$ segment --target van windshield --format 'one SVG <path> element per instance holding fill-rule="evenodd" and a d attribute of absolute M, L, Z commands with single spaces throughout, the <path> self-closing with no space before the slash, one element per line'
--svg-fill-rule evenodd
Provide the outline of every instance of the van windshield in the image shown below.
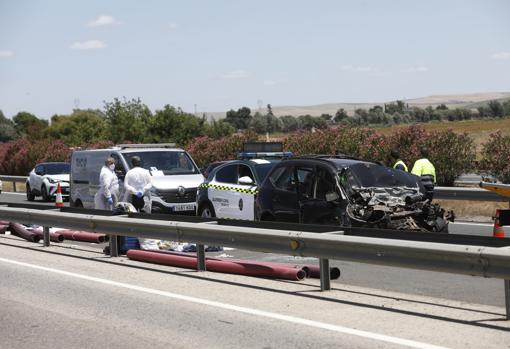
<path fill-rule="evenodd" d="M 131 152 L 123 154 L 129 166 L 132 167 L 131 160 L 134 156 L 138 156 L 142 162 L 142 167 L 154 173 L 154 171 L 162 171 L 164 175 L 198 174 L 199 170 L 194 164 L 189 156 L 186 152 L 164 151 L 146 151 L 142 152 Z"/>

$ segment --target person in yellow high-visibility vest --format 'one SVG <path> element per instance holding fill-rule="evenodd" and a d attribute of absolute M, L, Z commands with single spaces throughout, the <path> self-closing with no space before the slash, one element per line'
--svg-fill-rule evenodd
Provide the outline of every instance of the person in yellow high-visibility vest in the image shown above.
<path fill-rule="evenodd" d="M 411 173 L 420 177 L 423 185 L 425 189 L 425 198 L 432 201 L 434 192 L 434 186 L 436 182 L 436 174 L 434 165 L 428 160 L 429 151 L 427 147 L 421 147 L 420 152 L 422 157 L 414 163 Z"/>
<path fill-rule="evenodd" d="M 399 151 L 394 149 L 394 150 L 391 151 L 391 156 L 392 158 L 395 162 L 393 166 L 393 168 L 398 169 L 403 171 L 408 172 L 408 168 L 400 156 L 400 152 Z"/>

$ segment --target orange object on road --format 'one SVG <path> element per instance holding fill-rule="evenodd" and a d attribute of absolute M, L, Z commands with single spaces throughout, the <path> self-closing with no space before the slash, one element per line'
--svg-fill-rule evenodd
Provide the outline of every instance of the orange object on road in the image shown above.
<path fill-rule="evenodd" d="M 493 230 L 493 237 L 505 237 L 505 233 L 503 228 L 500 224 L 500 219 L 499 221 L 500 215 L 500 211 L 498 208 L 496 211 Z"/>

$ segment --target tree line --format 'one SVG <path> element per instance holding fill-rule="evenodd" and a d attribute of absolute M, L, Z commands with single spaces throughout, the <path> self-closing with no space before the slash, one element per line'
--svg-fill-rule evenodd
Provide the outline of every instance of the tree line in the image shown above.
<path fill-rule="evenodd" d="M 173 142 L 183 145 L 195 137 L 205 135 L 217 139 L 235 132 L 234 127 L 223 120 L 217 121 L 207 121 L 206 116 L 198 117 L 168 105 L 153 113 L 140 99 L 120 99 L 116 98 L 110 102 L 105 102 L 103 109 L 75 109 L 70 115 L 54 115 L 48 120 L 40 119 L 36 116 L 27 112 L 19 112 L 11 119 L 6 118 L 0 110 L 0 143 L 18 139 L 26 139 L 33 141 L 44 139 L 58 139 L 70 146 L 76 146 L 104 141 L 111 141 L 115 143 L 125 142 L 146 143 L 156 143 Z"/>
<path fill-rule="evenodd" d="M 258 111 L 253 114 L 250 108 L 246 107 L 228 111 L 225 118 L 220 120 L 208 120 L 205 115 L 199 117 L 169 105 L 153 112 L 139 99 L 116 99 L 104 103 L 103 109 L 75 109 L 70 115 L 53 115 L 49 120 L 41 119 L 30 113 L 21 111 L 9 119 L 0 111 L 0 143 L 18 139 L 27 139 L 33 141 L 44 139 L 58 139 L 70 146 L 76 146 L 104 141 L 119 142 L 152 143 L 174 142 L 182 146 L 186 145 L 195 137 L 206 136 L 215 140 L 242 130 L 252 130 L 259 134 L 281 132 L 286 133 L 305 130 L 322 129 L 339 126 L 388 126 L 398 124 L 426 123 L 432 121 L 452 121 L 487 118 L 501 118 L 510 115 L 510 100 L 504 101 L 493 100 L 475 109 L 458 108 L 450 110 L 444 103 L 434 108 L 430 106 L 426 108 L 410 107 L 401 100 L 368 109 L 359 108 L 354 111 L 354 115 L 350 115 L 343 109 L 339 109 L 334 115 L 324 114 L 320 116 L 302 115 L 297 117 L 290 115 L 276 117 L 269 103 L 264 112 Z"/>
<path fill-rule="evenodd" d="M 359 108 L 354 111 L 354 115 L 349 116 L 345 109 L 341 108 L 333 115 L 325 113 L 319 116 L 303 115 L 296 117 L 289 115 L 275 117 L 269 104 L 266 113 L 257 112 L 252 116 L 250 108 L 244 107 L 237 110 L 231 110 L 227 112 L 225 120 L 239 130 L 252 129 L 258 133 L 291 132 L 302 130 L 323 129 L 336 125 L 369 126 L 388 126 L 400 124 L 426 123 L 433 121 L 456 121 L 487 118 L 501 118 L 510 115 L 510 100 L 503 101 L 493 100 L 475 109 L 460 108 L 449 109 L 444 103 L 435 107 L 429 106 L 425 108 L 411 107 L 402 101 L 393 102 L 382 106 L 377 105 L 369 109 Z"/>

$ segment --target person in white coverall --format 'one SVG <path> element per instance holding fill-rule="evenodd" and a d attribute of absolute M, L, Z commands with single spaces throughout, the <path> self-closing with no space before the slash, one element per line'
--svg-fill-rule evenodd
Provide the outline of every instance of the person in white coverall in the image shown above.
<path fill-rule="evenodd" d="M 99 185 L 99 189 L 94 198 L 95 205 L 95 209 L 112 210 L 115 204 L 117 203 L 119 194 L 119 184 L 118 179 L 114 171 L 115 167 L 115 160 L 110 157 L 105 160 L 105 164 L 102 168 L 100 172 Z"/>
<path fill-rule="evenodd" d="M 124 196 L 124 201 L 131 202 L 138 211 L 142 210 L 147 213 L 151 213 L 151 199 L 150 190 L 152 187 L 152 179 L 149 171 L 141 167 L 141 160 L 138 156 L 134 156 L 131 160 L 133 168 L 128 171 L 125 177 L 124 182 L 125 193 Z"/>

